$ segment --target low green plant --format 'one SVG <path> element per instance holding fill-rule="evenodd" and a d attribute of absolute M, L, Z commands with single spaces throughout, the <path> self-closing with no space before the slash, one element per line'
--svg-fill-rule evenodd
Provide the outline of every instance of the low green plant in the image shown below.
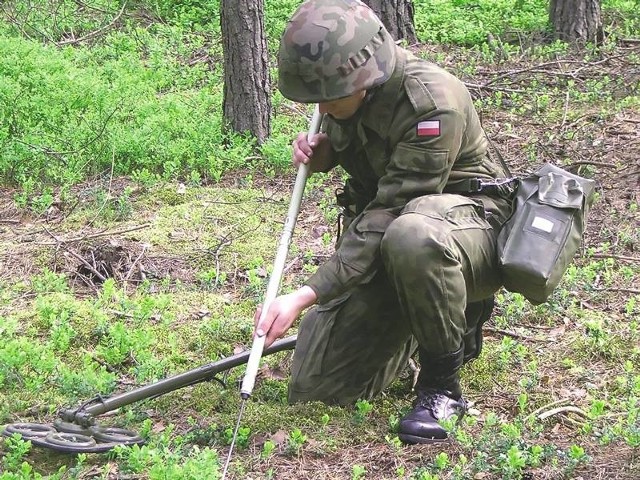
<path fill-rule="evenodd" d="M 373 406 L 368 400 L 358 399 L 355 404 L 354 420 L 359 423 L 365 420 L 370 414 L 373 410 Z"/>
<path fill-rule="evenodd" d="M 589 460 L 589 458 L 585 451 L 583 447 L 574 444 L 569 447 L 567 453 L 568 463 L 566 469 L 566 473 L 572 473 L 576 469 L 578 465 L 585 462 Z"/>
<path fill-rule="evenodd" d="M 251 434 L 251 427 L 239 427 L 237 431 L 236 440 L 236 445 L 245 448 L 249 445 L 249 441 Z M 224 440 L 227 445 L 231 445 L 233 440 L 234 430 L 233 428 L 228 428 L 224 430 Z"/>
<path fill-rule="evenodd" d="M 385 439 L 386 443 L 396 450 L 401 450 L 403 446 L 403 443 L 397 435 L 392 436 L 388 435 L 385 435 Z"/>
<path fill-rule="evenodd" d="M 287 441 L 287 451 L 292 454 L 298 455 L 303 446 L 307 441 L 307 436 L 303 434 L 299 428 L 295 428 L 289 433 Z"/>
<path fill-rule="evenodd" d="M 15 471 L 20 468 L 27 454 L 30 452 L 32 445 L 30 441 L 23 440 L 22 436 L 16 433 L 4 439 L 5 446 L 8 451 L 2 460 L 3 468 L 7 471 Z"/>
<path fill-rule="evenodd" d="M 449 455 L 445 452 L 441 452 L 436 455 L 436 456 L 434 460 L 434 465 L 437 470 L 443 470 L 447 468 L 450 464 Z"/>
<path fill-rule="evenodd" d="M 158 479 L 176 480 L 186 478 L 197 480 L 215 479 L 220 477 L 220 462 L 217 452 L 207 447 L 202 449 L 197 445 L 187 449 L 181 444 L 163 446 L 153 444 L 149 445 L 127 447 L 117 446 L 112 453 L 117 459 L 123 471 L 133 474 L 146 474 L 151 479 Z"/>
<path fill-rule="evenodd" d="M 260 455 L 262 459 L 267 459 L 272 455 L 276 448 L 276 444 L 272 441 L 270 440 L 266 440 L 264 444 Z"/>
<path fill-rule="evenodd" d="M 67 282 L 66 274 L 62 273 L 57 273 L 45 268 L 40 274 L 34 275 L 31 279 L 32 287 L 36 293 L 42 293 L 59 292 L 63 293 L 68 291 L 69 289 Z"/>
<path fill-rule="evenodd" d="M 352 465 L 352 474 L 351 476 L 352 480 L 357 480 L 365 478 L 366 473 L 367 471 L 365 467 L 361 465 Z"/>
<path fill-rule="evenodd" d="M 509 30 L 528 32 L 545 30 L 547 21 L 546 14 L 547 5 L 543 0 L 527 1 L 502 0 L 473 2 L 463 0 L 457 1 L 435 0 L 437 1 L 417 0 L 415 4 L 415 20 L 416 32 L 420 40 L 424 42 L 433 43 L 472 45 L 484 44 L 490 35 L 498 36 L 503 35 Z"/>
<path fill-rule="evenodd" d="M 327 413 L 323 413 L 323 414 L 321 417 L 321 424 L 326 427 L 330 420 L 330 415 Z"/>

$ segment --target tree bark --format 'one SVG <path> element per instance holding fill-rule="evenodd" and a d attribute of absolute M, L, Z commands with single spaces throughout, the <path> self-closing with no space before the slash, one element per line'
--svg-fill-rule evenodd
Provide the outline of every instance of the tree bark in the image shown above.
<path fill-rule="evenodd" d="M 554 37 L 563 41 L 583 44 L 587 42 L 594 42 L 599 43 L 602 39 L 602 22 L 601 15 L 600 0 L 550 0 L 549 14 L 549 18 L 554 30 Z"/>
<path fill-rule="evenodd" d="M 417 39 L 414 24 L 414 9 L 412 0 L 364 0 L 364 2 L 376 13 L 392 36 L 396 40 L 404 40 L 409 44 L 413 44 L 417 43 Z"/>
<path fill-rule="evenodd" d="M 269 72 L 269 61 L 264 23 L 264 0 L 221 0 L 221 25 L 223 45 L 224 66 L 223 117 L 235 132 L 251 132 L 261 145 L 270 135 L 271 95 L 271 82 Z"/>

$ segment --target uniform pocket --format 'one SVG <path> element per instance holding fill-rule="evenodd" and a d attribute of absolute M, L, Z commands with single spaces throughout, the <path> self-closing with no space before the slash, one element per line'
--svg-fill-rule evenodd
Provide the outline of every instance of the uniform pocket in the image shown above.
<path fill-rule="evenodd" d="M 433 194 L 416 198 L 412 200 L 406 205 L 401 214 L 416 213 L 438 220 L 446 221 L 451 226 L 455 228 L 491 228 L 486 218 L 486 214 L 482 204 L 462 195 L 450 194 Z"/>
<path fill-rule="evenodd" d="M 399 168 L 403 170 L 427 174 L 439 174 L 443 172 L 448 168 L 449 150 L 426 149 L 424 146 L 417 144 L 399 143 L 396 147 L 392 155 L 391 162 Z"/>

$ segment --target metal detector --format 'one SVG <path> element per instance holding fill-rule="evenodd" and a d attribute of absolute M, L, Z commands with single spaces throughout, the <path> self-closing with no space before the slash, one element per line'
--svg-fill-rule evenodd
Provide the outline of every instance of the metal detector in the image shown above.
<path fill-rule="evenodd" d="M 9 437 L 16 433 L 36 446 L 43 447 L 60 452 L 76 454 L 81 453 L 99 453 L 108 451 L 118 445 L 128 446 L 144 444 L 144 439 L 135 432 L 120 428 L 100 426 L 95 418 L 102 414 L 139 401 L 157 397 L 187 386 L 217 379 L 216 375 L 237 366 L 248 363 L 251 351 L 246 351 L 127 392 L 105 398 L 99 395 L 73 409 L 64 409 L 60 411 L 57 419 L 51 424 L 27 423 L 13 423 L 0 427 L 2 436 Z M 293 335 L 277 341 L 264 351 L 264 356 L 285 350 L 290 350 L 295 347 L 297 336 Z"/>
<path fill-rule="evenodd" d="M 118 445 L 130 446 L 144 444 L 144 439 L 134 432 L 125 429 L 100 426 L 96 420 L 97 416 L 135 402 L 156 397 L 187 386 L 210 380 L 218 380 L 214 377 L 219 373 L 247 362 L 247 367 L 241 388 L 241 407 L 224 471 L 223 478 L 226 474 L 245 403 L 252 393 L 256 378 L 261 357 L 270 354 L 295 347 L 297 336 L 291 336 L 275 342 L 268 348 L 264 349 L 266 336 L 255 335 L 251 350 L 154 383 L 137 389 L 108 398 L 98 396 L 73 409 L 65 409 L 60 412 L 58 418 L 52 425 L 32 423 L 16 423 L 5 425 L 0 434 L 7 437 L 17 433 L 34 445 L 68 453 L 92 453 L 105 452 Z M 266 292 L 260 320 L 266 315 L 270 304 L 275 298 L 278 292 L 291 239 L 299 211 L 307 177 L 310 170 L 309 165 L 301 164 L 298 171 L 283 232 L 279 243 L 273 270 Z M 309 139 L 319 131 L 322 117 L 317 104 L 310 122 L 308 135 Z"/>

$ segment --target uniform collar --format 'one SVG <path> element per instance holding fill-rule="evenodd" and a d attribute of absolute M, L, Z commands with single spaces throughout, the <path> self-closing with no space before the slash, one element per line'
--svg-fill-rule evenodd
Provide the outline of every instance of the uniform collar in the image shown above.
<path fill-rule="evenodd" d="M 377 132 L 379 136 L 384 137 L 389 132 L 393 114 L 401 92 L 406 60 L 405 52 L 402 48 L 396 47 L 396 64 L 393 72 L 389 79 L 377 89 L 370 100 L 365 106 L 365 110 L 362 117 L 362 124 Z"/>

